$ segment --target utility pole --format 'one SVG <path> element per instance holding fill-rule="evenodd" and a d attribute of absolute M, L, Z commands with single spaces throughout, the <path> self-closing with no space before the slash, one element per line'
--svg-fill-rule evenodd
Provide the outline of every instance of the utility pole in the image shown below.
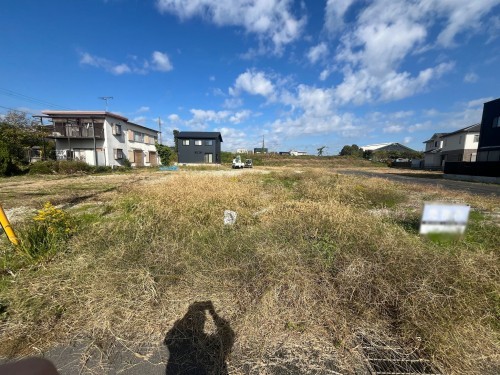
<path fill-rule="evenodd" d="M 161 120 L 159 116 L 158 118 L 159 134 L 159 144 L 162 144 L 162 137 L 161 124 Z"/>
<path fill-rule="evenodd" d="M 115 99 L 111 96 L 102 96 L 104 97 L 100 97 L 98 98 L 105 101 L 105 110 L 107 113 L 108 109 L 108 100 Z"/>
<path fill-rule="evenodd" d="M 262 141 L 262 151 L 261 149 L 262 153 L 264 153 L 265 143 L 264 139 L 264 135 L 263 134 Z"/>

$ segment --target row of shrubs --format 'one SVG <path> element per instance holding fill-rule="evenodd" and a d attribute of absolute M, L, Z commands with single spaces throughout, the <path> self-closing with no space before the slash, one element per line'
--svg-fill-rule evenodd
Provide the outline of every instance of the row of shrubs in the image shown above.
<path fill-rule="evenodd" d="M 29 167 L 29 174 L 64 174 L 87 173 L 107 173 L 118 170 L 123 171 L 131 169 L 129 166 L 124 166 L 111 168 L 110 166 L 92 166 L 82 161 L 56 161 L 51 160 L 47 161 L 42 161 L 34 163 Z"/>

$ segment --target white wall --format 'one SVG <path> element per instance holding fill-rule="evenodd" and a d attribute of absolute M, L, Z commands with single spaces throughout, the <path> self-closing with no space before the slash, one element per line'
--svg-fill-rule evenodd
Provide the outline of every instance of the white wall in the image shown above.
<path fill-rule="evenodd" d="M 438 149 L 443 147 L 443 142 L 444 141 L 435 139 L 429 142 L 426 142 L 426 146 L 425 151 L 429 151 L 434 149 Z M 435 142 L 437 141 L 437 146 L 435 146 Z"/>
<path fill-rule="evenodd" d="M 106 117 L 104 125 L 105 140 L 106 146 L 105 151 L 107 164 L 105 165 L 112 166 L 119 166 L 123 165 L 123 160 L 116 160 L 114 156 L 114 149 L 122 149 L 123 151 L 124 157 L 127 157 L 126 142 L 126 123 L 125 121 L 111 117 Z M 121 125 L 122 129 L 122 135 L 113 135 L 113 124 Z"/>
<path fill-rule="evenodd" d="M 150 152 L 156 152 L 156 148 L 154 142 L 154 137 L 158 137 L 158 133 L 155 131 L 146 129 L 142 127 L 129 123 L 127 123 L 125 128 L 124 135 L 126 144 L 125 157 L 129 158 L 129 152 L 136 150 L 141 150 L 143 154 L 144 166 L 151 166 L 152 164 L 148 159 L 149 159 L 147 154 Z M 135 131 L 144 134 L 144 142 L 129 140 L 129 131 Z M 152 163 L 154 164 L 159 164 L 159 160 L 156 154 L 156 163 Z M 135 163 L 131 160 L 133 167 L 139 163 Z"/>
<path fill-rule="evenodd" d="M 154 137 L 158 136 L 158 132 L 136 125 L 135 125 L 113 117 L 107 116 L 104 122 L 104 139 L 96 139 L 96 148 L 104 150 L 100 158 L 104 157 L 105 166 L 122 166 L 124 159 L 115 159 L 115 149 L 122 149 L 124 158 L 129 158 L 129 151 L 140 150 L 143 156 L 143 166 L 149 166 L 159 164 L 159 160 L 154 143 Z M 86 162 L 91 165 L 95 165 L 94 147 L 94 143 L 93 139 L 85 138 L 87 139 L 70 138 L 71 149 L 83 149 L 92 150 L 92 153 L 82 151 L 81 154 L 85 156 Z M 128 140 L 128 131 L 131 130 L 144 134 L 144 142 Z M 69 147 L 67 139 L 56 139 L 56 150 L 67 150 Z M 113 124 L 121 125 L 122 135 L 113 135 Z M 155 152 L 155 157 L 156 163 L 152 163 L 149 159 L 149 152 Z M 131 163 L 134 166 L 138 163 Z M 146 134 L 149 139 L 146 139 Z"/>
<path fill-rule="evenodd" d="M 479 132 L 475 132 L 471 133 L 458 133 L 444 138 L 443 152 L 447 151 L 469 149 L 477 149 L 478 145 L 478 142 L 473 142 L 474 136 L 475 135 L 479 134 Z"/>

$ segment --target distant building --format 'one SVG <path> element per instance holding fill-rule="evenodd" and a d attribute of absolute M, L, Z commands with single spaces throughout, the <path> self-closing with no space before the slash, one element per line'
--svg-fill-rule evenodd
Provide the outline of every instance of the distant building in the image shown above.
<path fill-rule="evenodd" d="M 221 142 L 223 142 L 220 132 L 198 132 L 182 131 L 177 134 L 178 158 L 178 162 L 181 163 L 194 163 L 192 164 L 205 163 L 209 164 L 216 163 L 220 163 L 221 159 L 220 155 L 221 151 Z"/>
<path fill-rule="evenodd" d="M 444 157 L 442 154 L 443 142 L 444 144 L 443 136 L 447 135 L 447 133 L 436 133 L 428 140 L 423 142 L 426 146 L 425 145 L 424 158 L 424 168 L 435 169 L 441 168 L 443 163 Z"/>
<path fill-rule="evenodd" d="M 460 161 L 472 162 L 476 161 L 478 145 L 479 143 L 479 133 L 482 125 L 478 123 L 447 134 L 442 136 L 443 144 L 441 154 L 441 160 L 444 162 L 462 162 Z"/>
<path fill-rule="evenodd" d="M 290 152 L 288 151 L 281 151 L 280 150 L 279 155 L 290 155 Z"/>
<path fill-rule="evenodd" d="M 382 143 L 369 145 L 359 147 L 365 151 L 370 151 L 377 152 L 382 151 L 386 151 L 407 152 L 416 153 L 418 152 L 410 148 L 399 143 L 392 143 L 388 142 L 390 143 Z"/>
<path fill-rule="evenodd" d="M 237 149 L 236 152 L 238 154 L 248 154 L 249 152 L 249 150 L 244 148 L 239 148 L 241 149 Z"/>
<path fill-rule="evenodd" d="M 500 161 L 500 98 L 489 102 L 484 103 L 483 112 L 480 128 L 480 133 L 477 152 L 477 161 Z"/>
<path fill-rule="evenodd" d="M 302 156 L 307 155 L 307 152 L 305 151 L 299 151 L 291 150 L 289 153 L 290 155 L 295 156 Z"/>
<path fill-rule="evenodd" d="M 267 154 L 268 152 L 268 148 L 254 148 L 254 153 L 257 154 Z"/>
<path fill-rule="evenodd" d="M 159 163 L 155 145 L 158 137 L 158 131 L 141 125 L 130 122 L 127 118 L 120 115 L 104 111 L 56 111 L 48 110 L 42 112 L 45 118 L 49 118 L 53 124 L 49 128 L 51 132 L 48 138 L 54 139 L 56 148 L 56 157 L 60 160 L 80 160 L 95 166 L 124 166 L 127 158 L 133 166 L 155 166 Z"/>

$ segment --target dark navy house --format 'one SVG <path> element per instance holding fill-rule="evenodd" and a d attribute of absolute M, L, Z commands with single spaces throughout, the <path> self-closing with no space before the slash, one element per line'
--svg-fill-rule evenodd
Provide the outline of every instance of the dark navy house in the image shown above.
<path fill-rule="evenodd" d="M 182 131 L 177 134 L 178 158 L 178 163 L 214 163 L 218 164 L 221 163 L 221 146 L 222 138 L 220 132 L 196 132 Z"/>
<path fill-rule="evenodd" d="M 480 134 L 477 155 L 477 161 L 500 161 L 500 98 L 484 103 Z"/>

